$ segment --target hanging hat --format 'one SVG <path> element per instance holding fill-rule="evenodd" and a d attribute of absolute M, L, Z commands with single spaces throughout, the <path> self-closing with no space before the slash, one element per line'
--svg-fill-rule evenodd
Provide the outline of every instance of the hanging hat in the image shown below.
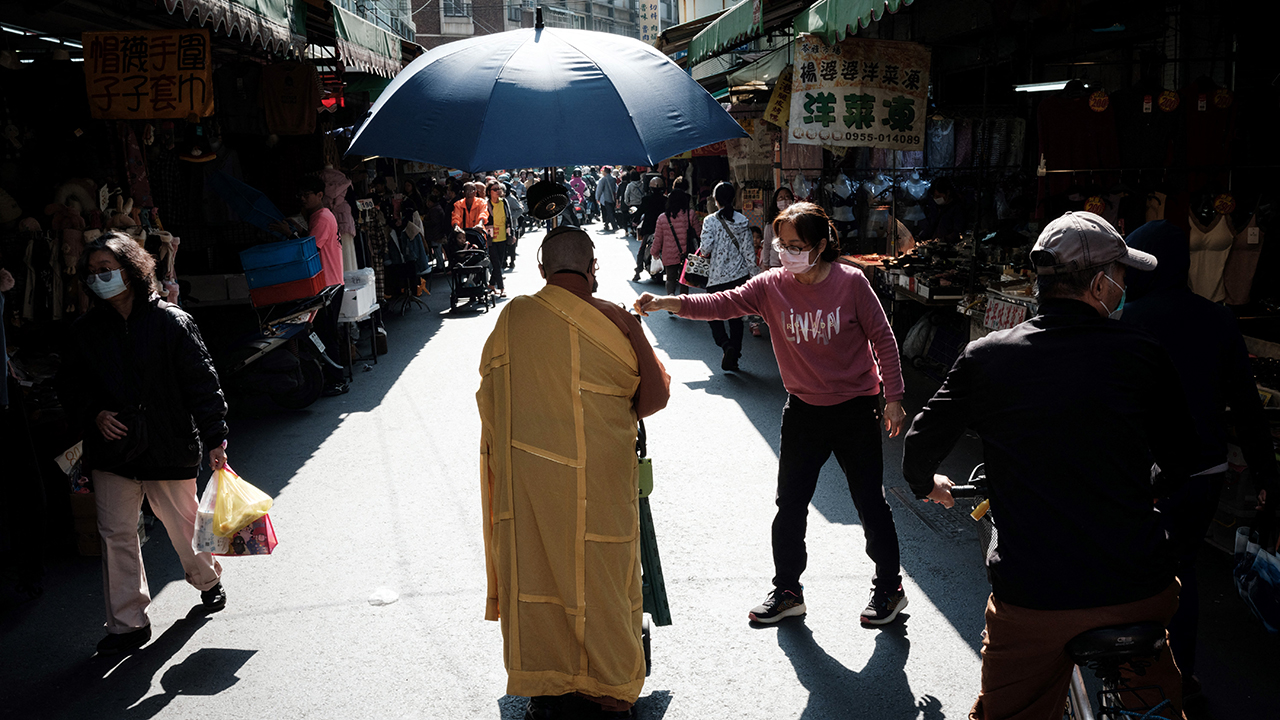
<path fill-rule="evenodd" d="M 196 163 L 203 163 L 216 159 L 217 155 L 211 146 L 203 125 L 200 121 L 198 116 L 193 113 L 186 118 L 189 125 L 186 140 L 181 146 L 180 160 Z"/>

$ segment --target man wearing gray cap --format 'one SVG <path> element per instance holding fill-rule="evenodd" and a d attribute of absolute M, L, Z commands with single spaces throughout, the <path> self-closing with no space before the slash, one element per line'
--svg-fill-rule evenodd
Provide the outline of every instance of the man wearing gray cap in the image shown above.
<path fill-rule="evenodd" d="M 1155 257 L 1127 247 L 1117 231 L 1098 215 L 1073 211 L 1047 224 L 1030 253 L 1038 275 L 1039 315 L 1017 326 L 970 343 L 950 371 L 943 385 L 914 420 L 905 440 L 903 474 L 918 498 L 951 507 L 950 480 L 934 473 L 962 434 L 971 428 L 982 438 L 991 505 L 998 522 L 997 548 L 988 555 L 988 574 L 993 590 L 987 604 L 981 689 L 970 718 L 1060 718 L 1073 666 L 1064 645 L 1079 633 L 1098 627 L 1144 621 L 1168 622 L 1179 603 L 1174 561 L 1152 500 L 1165 490 L 1152 484 L 1152 460 L 1171 477 L 1185 477 L 1194 460 L 1195 433 L 1176 370 L 1161 344 L 1142 331 L 1114 319 L 1125 300 L 1125 273 L 1155 269 Z M 1181 678 L 1167 647 L 1139 684 L 1158 687 L 1172 705 L 1164 716 L 1181 718 Z M 1160 698 L 1142 697 L 1154 705 Z"/>

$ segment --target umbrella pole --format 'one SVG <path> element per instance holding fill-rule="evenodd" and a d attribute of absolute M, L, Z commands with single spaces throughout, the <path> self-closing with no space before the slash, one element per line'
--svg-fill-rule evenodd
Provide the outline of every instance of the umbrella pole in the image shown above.
<path fill-rule="evenodd" d="M 545 170 L 547 180 L 554 183 L 555 182 L 554 167 L 547 167 Z M 550 229 L 553 230 L 559 225 L 559 215 L 558 215 L 550 219 L 551 227 Z M 541 8 L 537 8 L 539 19 L 539 26 L 541 26 Z"/>

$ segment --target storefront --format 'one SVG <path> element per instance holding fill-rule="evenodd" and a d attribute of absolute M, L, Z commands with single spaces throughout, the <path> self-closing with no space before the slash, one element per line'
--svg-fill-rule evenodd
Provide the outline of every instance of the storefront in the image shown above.
<path fill-rule="evenodd" d="M 1028 250 L 1045 223 L 1072 209 L 1098 213 L 1125 235 L 1152 220 L 1166 220 L 1186 230 L 1191 238 L 1193 291 L 1234 310 L 1256 356 L 1255 373 L 1272 405 L 1280 395 L 1267 386 L 1280 335 L 1280 250 L 1265 242 L 1274 220 L 1275 184 L 1267 179 L 1280 165 L 1280 149 L 1265 124 L 1277 106 L 1276 63 L 1267 53 L 1269 39 L 1243 9 L 1205 1 L 1041 4 L 888 0 L 825 0 L 787 14 L 786 2 L 742 2 L 702 27 L 688 43 L 686 62 L 709 90 L 728 89 L 729 108 L 753 137 L 728 143 L 731 178 L 743 187 L 789 188 L 796 198 L 819 202 L 834 220 L 849 261 L 867 271 L 893 315 L 895 329 L 914 362 L 939 380 L 967 341 L 1020 322 L 1036 312 Z M 1252 510 L 1243 491 L 1224 492 L 1223 526 Z M 780 25 L 789 29 L 789 47 L 775 51 Z M 684 34 L 672 27 L 673 46 Z"/>
<path fill-rule="evenodd" d="M 17 283 L 5 296 L 3 319 L 12 390 L 3 428 L 7 487 L 25 500 L 23 517 L 3 516 L 4 565 L 40 560 L 40 547 L 55 555 L 77 549 L 68 499 L 77 488 L 76 433 L 68 425 L 53 388 L 59 354 L 73 323 L 89 306 L 75 269 L 85 243 L 111 229 L 125 230 L 158 259 L 158 276 L 170 296 L 195 316 L 216 359 L 221 341 L 259 326 L 239 258 L 242 249 L 281 239 L 244 218 L 245 210 L 216 180 L 226 177 L 256 191 L 288 215 L 297 214 L 296 185 L 304 175 L 316 173 L 343 191 L 333 197 L 334 206 L 349 205 L 351 245 L 350 272 L 379 263 L 355 200 L 368 194 L 375 163 L 343 156 L 350 133 L 379 91 L 421 48 L 323 0 L 156 0 L 155 5 L 125 16 L 104 5 L 27 12 L 19 3 L 0 8 L 0 201 L 0 264 Z M 92 523 L 83 524 L 81 552 L 96 553 Z M 23 548 L 18 537 L 42 537 Z"/>

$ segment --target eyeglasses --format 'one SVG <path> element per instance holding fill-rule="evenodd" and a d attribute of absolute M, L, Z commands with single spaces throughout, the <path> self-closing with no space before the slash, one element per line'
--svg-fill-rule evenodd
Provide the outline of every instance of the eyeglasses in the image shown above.
<path fill-rule="evenodd" d="M 86 282 L 91 285 L 98 282 L 108 283 L 112 278 L 113 273 L 118 271 L 115 269 L 110 269 L 95 273 L 89 274 L 86 278 Z"/>
<path fill-rule="evenodd" d="M 779 252 L 780 254 L 784 253 L 792 257 L 799 257 L 810 252 L 813 248 L 796 248 L 782 245 L 780 240 L 775 238 L 771 244 L 775 251 Z"/>

